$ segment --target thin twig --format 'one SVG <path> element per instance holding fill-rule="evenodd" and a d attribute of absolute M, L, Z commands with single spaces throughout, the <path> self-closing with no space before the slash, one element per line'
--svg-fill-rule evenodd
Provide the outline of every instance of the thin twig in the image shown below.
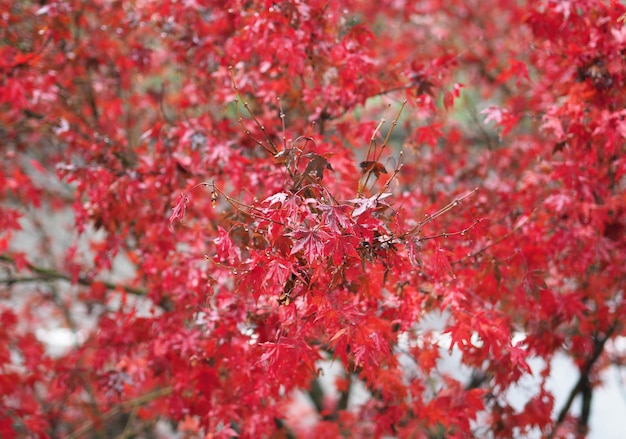
<path fill-rule="evenodd" d="M 281 225 L 287 227 L 284 223 L 281 222 L 268 217 L 263 210 L 251 205 L 246 204 L 233 198 L 220 189 L 212 182 L 210 185 L 215 193 L 218 193 L 225 198 L 228 203 L 238 212 L 242 212 L 255 218 L 263 221 L 267 221 L 272 223 Z M 203 183 L 204 185 L 209 186 L 209 183 Z M 247 212 L 242 209 L 244 208 L 248 209 Z"/>
<path fill-rule="evenodd" d="M 235 103 L 236 107 L 238 121 L 245 133 L 267 152 L 273 156 L 279 152 L 272 140 L 267 133 L 265 127 L 261 124 L 252 111 L 246 101 L 242 98 L 235 80 L 233 67 L 229 66 L 228 70 L 230 75 L 233 90 L 235 91 L 236 95 Z M 239 101 L 241 100 L 243 106 L 263 134 L 268 145 L 266 145 L 262 142 L 254 137 L 248 129 L 246 129 L 239 109 Z"/>
<path fill-rule="evenodd" d="M 158 95 L 159 103 L 159 109 L 163 118 L 165 122 L 171 125 L 175 124 L 175 120 L 168 115 L 166 110 L 164 101 L 165 97 L 165 88 L 166 86 L 164 82 L 161 86 L 161 90 L 160 90 Z"/>
<path fill-rule="evenodd" d="M 387 145 L 390 138 L 394 130 L 398 123 L 400 117 L 407 103 L 407 102 L 406 98 L 402 103 L 401 107 L 392 123 L 392 125 L 388 131 L 380 150 L 378 156 L 375 161 L 379 161 L 382 155 L 384 149 Z"/>
<path fill-rule="evenodd" d="M 432 235 L 419 238 L 419 241 L 431 240 L 441 238 L 448 238 L 454 236 L 463 236 L 483 220 L 480 218 L 475 220 L 471 225 L 459 231 L 453 232 L 443 232 L 436 235 Z"/>
<path fill-rule="evenodd" d="M 421 233 L 422 227 L 455 208 L 463 201 L 471 196 L 478 191 L 478 187 L 473 189 L 464 195 L 455 199 L 451 202 L 433 214 L 431 215 L 426 214 L 425 219 L 421 221 L 415 226 L 401 236 L 403 238 Z"/>
<path fill-rule="evenodd" d="M 456 261 L 451 262 L 451 265 L 459 264 L 460 263 L 467 259 L 476 257 L 483 253 L 489 249 L 495 246 L 509 237 L 516 232 L 528 222 L 530 217 L 535 212 L 533 211 L 530 215 L 519 222 L 519 224 L 502 236 L 491 242 L 485 246 L 475 252 L 471 253 Z"/>
<path fill-rule="evenodd" d="M 373 161 L 375 164 L 379 162 L 393 132 L 406 105 L 407 101 L 405 98 L 400 109 L 392 122 L 392 125 L 388 131 L 379 150 L 377 152 L 376 142 L 375 138 L 382 126 L 386 121 L 387 115 L 391 106 L 389 104 L 386 110 L 385 114 L 373 132 L 371 137 L 366 156 L 366 161 Z M 357 192 L 360 197 L 367 187 L 370 178 L 374 169 L 370 169 L 359 178 L 358 188 Z M 385 188 L 388 188 L 390 183 L 397 175 L 401 166 L 397 166 L 392 176 L 385 185 Z M 364 174 L 365 176 L 365 181 L 361 183 Z M 371 160 L 370 159 L 370 154 L 372 155 Z M 402 159 L 400 158 L 398 162 Z"/>

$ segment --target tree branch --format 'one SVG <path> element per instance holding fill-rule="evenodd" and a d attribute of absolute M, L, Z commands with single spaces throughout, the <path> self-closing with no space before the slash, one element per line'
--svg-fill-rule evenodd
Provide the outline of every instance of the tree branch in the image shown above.
<path fill-rule="evenodd" d="M 324 413 L 323 401 L 324 397 L 324 392 L 318 379 L 316 378 L 312 381 L 309 389 L 308 390 L 308 394 L 319 415 L 321 416 L 323 420 L 332 420 L 337 419 L 339 412 L 347 409 L 352 386 L 353 380 L 352 375 L 346 372 L 346 377 L 349 381 L 348 382 L 347 388 L 339 392 L 339 398 L 332 412 L 328 412 Z"/>
<path fill-rule="evenodd" d="M 83 286 L 91 286 L 97 282 L 102 283 L 107 289 L 112 290 L 119 288 L 130 294 L 140 296 L 147 296 L 147 291 L 143 289 L 127 285 L 123 285 L 108 281 L 103 280 L 91 279 L 86 276 L 80 276 L 75 280 L 69 275 L 53 269 L 46 268 L 29 263 L 26 266 L 29 271 L 39 275 L 37 276 L 11 277 L 0 279 L 0 284 L 5 284 L 10 285 L 18 283 L 43 282 L 47 281 L 60 280 L 72 283 L 76 283 Z M 17 267 L 17 263 L 14 258 L 7 255 L 0 255 L 0 261 Z"/>
<path fill-rule="evenodd" d="M 308 388 L 308 394 L 310 398 L 318 413 L 321 414 L 323 410 L 323 401 L 324 393 L 319 380 L 316 378 L 312 380 L 309 390 Z"/>
<path fill-rule="evenodd" d="M 162 397 L 170 395 L 174 388 L 170 386 L 163 388 L 157 389 L 133 399 L 123 402 L 115 406 L 101 416 L 101 421 L 106 421 L 123 412 L 129 409 L 133 409 L 148 403 Z M 89 421 L 81 427 L 65 437 L 64 439 L 77 439 L 89 432 L 94 426 L 94 421 Z"/>
<path fill-rule="evenodd" d="M 580 377 L 576 384 L 572 389 L 564 405 L 560 411 L 552 430 L 548 438 L 553 438 L 560 425 L 565 419 L 576 396 L 582 392 L 583 399 L 582 404 L 583 414 L 578 425 L 582 428 L 586 428 L 590 412 L 590 405 L 592 390 L 590 384 L 590 374 L 594 365 L 601 355 L 604 349 L 605 344 L 610 338 L 616 328 L 617 323 L 615 322 L 609 328 L 603 338 L 594 337 L 594 348 L 591 356 L 580 370 Z"/>
<path fill-rule="evenodd" d="M 284 434 L 285 439 L 297 439 L 297 436 L 282 419 L 274 417 L 274 421 L 275 425 L 280 431 L 280 432 Z"/>

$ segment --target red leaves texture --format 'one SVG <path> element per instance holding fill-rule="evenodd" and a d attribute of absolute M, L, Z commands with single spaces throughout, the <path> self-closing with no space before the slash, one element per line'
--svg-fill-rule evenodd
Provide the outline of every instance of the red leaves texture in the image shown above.
<path fill-rule="evenodd" d="M 608 377 L 624 365 L 626 290 L 626 149 L 626 8 L 619 1 L 545 2 L 436 0 L 429 2 L 288 1 L 78 2 L 0 2 L 0 138 L 0 437 L 7 437 L 442 437 L 604 437 L 612 419 L 596 409 Z M 570 388 L 554 386 L 560 360 L 575 370 Z"/>

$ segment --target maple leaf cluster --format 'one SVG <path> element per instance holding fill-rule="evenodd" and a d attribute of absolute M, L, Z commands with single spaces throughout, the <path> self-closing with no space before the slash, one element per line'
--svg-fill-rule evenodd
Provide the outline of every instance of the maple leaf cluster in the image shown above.
<path fill-rule="evenodd" d="M 0 346 L 0 437 L 324 437 L 584 437 L 589 433 L 593 394 L 607 369 L 624 365 L 626 353 L 616 348 L 625 335 L 626 290 L 626 7 L 619 1 L 543 2 L 438 0 L 413 2 L 304 1 L 0 1 Z M 578 371 L 572 389 L 560 406 L 549 388 L 553 358 L 565 355 Z M 522 406 L 510 396 L 531 376 L 538 386 Z"/>

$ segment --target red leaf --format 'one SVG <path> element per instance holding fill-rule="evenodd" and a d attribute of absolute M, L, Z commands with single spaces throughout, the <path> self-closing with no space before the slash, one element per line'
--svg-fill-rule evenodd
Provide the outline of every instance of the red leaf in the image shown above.
<path fill-rule="evenodd" d="M 439 139 L 443 137 L 443 133 L 441 130 L 442 124 L 432 124 L 422 127 L 418 128 L 416 131 L 416 140 L 418 144 L 427 144 L 432 146 L 436 146 Z"/>
<path fill-rule="evenodd" d="M 41 174 L 45 174 L 46 172 L 46 171 L 39 161 L 33 159 L 33 160 L 30 161 L 32 167 L 36 170 Z"/>
<path fill-rule="evenodd" d="M 228 232 L 224 229 L 222 227 L 218 227 L 218 237 L 213 240 L 215 245 L 218 258 L 219 261 L 225 261 L 232 265 L 237 265 L 240 260 L 239 252 L 237 247 L 233 243 Z"/>
<path fill-rule="evenodd" d="M 184 217 L 186 208 L 186 204 L 189 200 L 187 196 L 183 192 L 179 196 L 177 201 L 175 205 L 172 209 L 172 213 L 169 218 L 170 224 L 177 220 L 182 221 Z"/>
<path fill-rule="evenodd" d="M 348 200 L 356 205 L 354 210 L 352 213 L 352 217 L 356 217 L 362 214 L 368 210 L 372 210 L 378 208 L 380 204 L 386 204 L 380 202 L 393 194 L 389 193 L 383 193 L 374 195 L 368 198 L 359 198 Z"/>
<path fill-rule="evenodd" d="M 448 275 L 454 278 L 455 276 L 449 259 L 447 255 L 448 251 L 441 247 L 437 242 L 437 246 L 434 255 L 434 266 L 437 273 L 442 276 Z"/>
<path fill-rule="evenodd" d="M 302 251 L 308 263 L 311 264 L 325 256 L 324 252 L 325 244 L 329 237 L 328 233 L 320 230 L 310 229 L 300 229 L 290 234 L 296 241 L 293 246 L 290 254 L 293 255 Z"/>
<path fill-rule="evenodd" d="M 18 270 L 22 270 L 26 269 L 30 267 L 30 264 L 26 255 L 25 254 L 20 252 L 21 253 L 14 253 L 12 256 L 15 266 Z"/>
<path fill-rule="evenodd" d="M 530 368 L 526 361 L 527 353 L 525 350 L 516 346 L 509 347 L 509 351 L 512 365 L 519 368 L 526 373 L 532 373 Z"/>
<path fill-rule="evenodd" d="M 332 206 L 328 205 L 320 205 L 319 207 L 323 212 L 324 223 L 330 232 L 339 235 L 345 232 L 349 232 L 351 228 L 352 222 L 351 216 L 348 214 L 349 206 L 343 205 Z"/>
<path fill-rule="evenodd" d="M 451 92 L 447 91 L 444 94 L 444 96 L 443 101 L 445 109 L 448 111 L 453 107 L 454 103 L 454 96 Z"/>

